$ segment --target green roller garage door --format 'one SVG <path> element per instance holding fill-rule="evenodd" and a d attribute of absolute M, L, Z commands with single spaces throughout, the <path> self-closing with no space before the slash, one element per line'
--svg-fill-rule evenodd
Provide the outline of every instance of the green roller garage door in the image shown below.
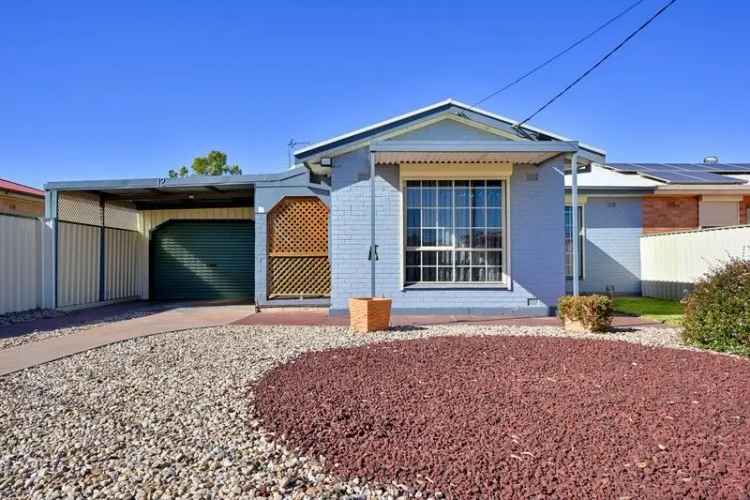
<path fill-rule="evenodd" d="M 150 282 L 151 298 L 158 300 L 179 300 L 252 299 L 254 294 L 254 222 L 250 221 L 201 220 L 197 221 L 173 221 L 165 223 L 152 233 L 150 257 Z"/>

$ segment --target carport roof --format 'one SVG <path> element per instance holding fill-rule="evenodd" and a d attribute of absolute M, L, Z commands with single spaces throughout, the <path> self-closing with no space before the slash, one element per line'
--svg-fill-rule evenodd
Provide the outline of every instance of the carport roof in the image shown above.
<path fill-rule="evenodd" d="M 126 194 L 127 192 L 157 190 L 167 190 L 173 192 L 203 190 L 226 191 L 240 189 L 258 184 L 273 183 L 281 181 L 297 176 L 306 171 L 304 167 L 273 174 L 215 176 L 191 176 L 179 178 L 152 178 L 73 181 L 62 181 L 45 183 L 44 188 L 48 191 L 94 191 L 113 194 Z"/>

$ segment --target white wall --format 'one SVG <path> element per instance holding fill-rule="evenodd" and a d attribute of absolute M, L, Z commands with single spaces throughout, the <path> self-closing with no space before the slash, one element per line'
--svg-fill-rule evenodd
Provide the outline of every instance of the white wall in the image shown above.
<path fill-rule="evenodd" d="M 4 215 L 0 214 L 0 314 L 38 308 L 41 300 L 41 270 L 39 265 L 41 258 L 41 233 L 43 225 L 39 219 L 25 217 Z"/>
<path fill-rule="evenodd" d="M 694 282 L 712 268 L 728 261 L 731 257 L 750 258 L 750 226 L 734 226 L 675 233 L 641 236 L 641 267 L 643 295 L 675 299 L 682 298 L 686 290 L 690 290 Z"/>

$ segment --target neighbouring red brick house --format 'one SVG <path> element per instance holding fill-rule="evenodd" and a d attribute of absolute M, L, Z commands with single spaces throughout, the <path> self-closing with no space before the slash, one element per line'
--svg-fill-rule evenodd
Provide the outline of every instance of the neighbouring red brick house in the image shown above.
<path fill-rule="evenodd" d="M 4 179 L 0 179 L 0 214 L 4 214 L 37 217 L 42 217 L 44 213 L 44 191 Z"/>

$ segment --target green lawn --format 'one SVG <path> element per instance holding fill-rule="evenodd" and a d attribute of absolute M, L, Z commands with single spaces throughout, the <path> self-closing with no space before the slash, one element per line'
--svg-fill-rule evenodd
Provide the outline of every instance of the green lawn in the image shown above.
<path fill-rule="evenodd" d="M 614 307 L 615 311 L 623 314 L 639 316 L 651 320 L 663 322 L 674 326 L 678 326 L 682 323 L 684 311 L 684 305 L 677 301 L 645 297 L 616 297 Z"/>

